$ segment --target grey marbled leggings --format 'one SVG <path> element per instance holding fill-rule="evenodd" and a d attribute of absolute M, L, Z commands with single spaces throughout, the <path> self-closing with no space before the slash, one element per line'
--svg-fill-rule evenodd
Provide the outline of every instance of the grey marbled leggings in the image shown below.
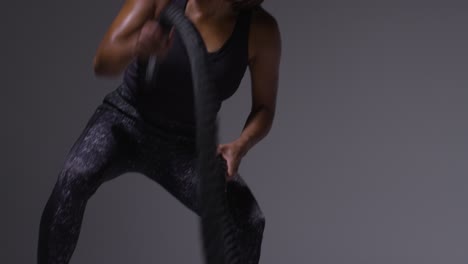
<path fill-rule="evenodd" d="M 70 150 L 50 196 L 43 211 L 40 223 L 37 260 L 39 264 L 65 264 L 69 263 L 77 243 L 87 201 L 97 190 L 101 184 L 127 172 L 139 172 L 155 181 L 192 211 L 199 215 L 198 190 L 199 178 L 195 172 L 196 154 L 193 128 L 184 126 L 165 120 L 160 120 L 158 124 L 147 124 L 134 106 L 134 97 L 125 85 L 121 86 L 107 95 L 91 117 L 83 131 Z M 234 181 L 229 181 L 227 186 L 229 209 L 235 221 L 242 254 L 242 264 L 257 264 L 259 261 L 265 221 L 263 214 L 250 190 L 241 177 L 237 176 Z M 220 163 L 225 161 L 220 157 Z"/>

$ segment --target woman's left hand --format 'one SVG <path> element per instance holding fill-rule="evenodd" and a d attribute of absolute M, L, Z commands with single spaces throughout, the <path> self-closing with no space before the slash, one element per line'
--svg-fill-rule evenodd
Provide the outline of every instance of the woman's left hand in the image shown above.
<path fill-rule="evenodd" d="M 233 176 L 237 174 L 238 169 L 240 165 L 241 160 L 244 155 L 244 150 L 243 145 L 236 141 L 233 142 L 225 144 L 220 144 L 218 147 L 218 154 L 221 154 L 224 159 L 226 160 L 227 166 L 227 181 L 231 180 Z"/>

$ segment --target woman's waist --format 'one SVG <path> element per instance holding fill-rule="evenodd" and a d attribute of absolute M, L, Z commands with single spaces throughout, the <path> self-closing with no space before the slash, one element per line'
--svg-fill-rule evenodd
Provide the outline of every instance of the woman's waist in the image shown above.
<path fill-rule="evenodd" d="M 150 132 L 158 134 L 162 133 L 165 135 L 172 135 L 179 138 L 182 137 L 190 141 L 195 141 L 196 133 L 196 127 L 193 115 L 193 111 L 185 113 L 182 115 L 178 112 L 179 116 L 175 115 L 169 111 L 165 111 L 164 107 L 156 103 L 147 102 L 148 98 L 137 94 L 124 83 L 116 89 L 105 96 L 102 102 L 114 108 L 129 118 L 134 120 Z"/>

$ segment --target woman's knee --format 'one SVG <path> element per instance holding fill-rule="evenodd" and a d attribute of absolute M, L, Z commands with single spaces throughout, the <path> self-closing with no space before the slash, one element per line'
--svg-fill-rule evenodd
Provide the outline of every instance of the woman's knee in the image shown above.
<path fill-rule="evenodd" d="M 61 171 L 55 188 L 59 190 L 58 191 L 67 196 L 80 197 L 87 199 L 93 195 L 99 186 L 100 184 L 97 178 L 96 172 L 92 169 L 81 166 L 79 166 L 75 163 L 68 163 Z"/>
<path fill-rule="evenodd" d="M 262 211 L 258 208 L 258 209 L 253 211 L 252 213 L 251 220 L 251 228 L 261 233 L 264 231 L 266 222 L 265 216 Z"/>

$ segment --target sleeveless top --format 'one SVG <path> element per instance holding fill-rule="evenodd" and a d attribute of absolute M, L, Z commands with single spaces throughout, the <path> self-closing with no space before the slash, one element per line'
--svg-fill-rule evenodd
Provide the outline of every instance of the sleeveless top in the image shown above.
<path fill-rule="evenodd" d="M 146 64 L 135 59 L 126 69 L 124 75 L 124 83 L 137 98 L 137 105 L 135 106 L 145 120 L 151 123 L 152 120 L 167 119 L 180 123 L 191 125 L 195 125 L 194 96 L 189 58 L 179 33 L 175 31 L 173 43 L 164 59 L 158 60 L 154 84 L 149 91 L 142 92 L 145 84 Z M 220 110 L 222 102 L 232 96 L 237 90 L 248 66 L 248 40 L 251 16 L 251 12 L 246 10 L 239 13 L 231 35 L 221 48 L 214 52 L 208 52 L 208 68 L 217 91 L 217 111 Z M 186 10 L 187 0 L 172 0 Z"/>

